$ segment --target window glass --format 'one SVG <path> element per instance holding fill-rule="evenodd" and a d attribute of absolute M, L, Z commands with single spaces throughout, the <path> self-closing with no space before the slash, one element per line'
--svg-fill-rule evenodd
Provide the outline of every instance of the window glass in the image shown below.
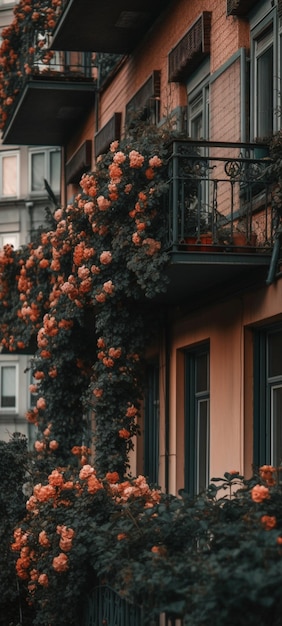
<path fill-rule="evenodd" d="M 271 463 L 276 467 L 282 464 L 282 459 L 282 385 L 272 387 L 271 402 L 271 406 L 272 414 L 271 418 L 272 426 L 272 456 Z"/>
<path fill-rule="evenodd" d="M 2 196 L 8 197 L 17 196 L 18 181 L 17 170 L 17 155 L 6 155 L 2 157 Z"/>
<path fill-rule="evenodd" d="M 282 331 L 278 332 L 269 334 L 268 339 L 268 376 L 271 378 L 279 376 L 282 376 Z"/>
<path fill-rule="evenodd" d="M 254 351 L 254 463 L 258 466 L 269 463 L 276 466 L 282 464 L 282 327 L 274 329 L 270 327 L 255 332 Z"/>
<path fill-rule="evenodd" d="M 45 191 L 45 186 L 44 179 L 46 179 L 52 190 L 57 194 L 60 190 L 60 177 L 61 157 L 61 153 L 59 149 L 49 149 L 47 148 L 40 151 L 36 150 L 30 151 L 30 190 L 34 193 L 41 193 Z"/>
<path fill-rule="evenodd" d="M 186 351 L 185 362 L 185 487 L 191 496 L 201 492 L 207 487 L 209 479 L 209 347 L 203 346 L 196 350 Z"/>
<path fill-rule="evenodd" d="M 273 95 L 273 46 L 271 45 L 268 49 L 259 56 L 257 60 L 257 133 L 259 137 L 265 137 L 270 135 L 273 130 L 273 112 L 274 108 Z"/>
<path fill-rule="evenodd" d="M 191 102 L 190 110 L 191 128 L 191 137 L 196 140 L 200 140 L 203 136 L 204 131 L 203 126 L 203 97 L 202 92 L 195 100 Z"/>
<path fill-rule="evenodd" d="M 4 234 L 0 234 L 0 247 L 3 248 L 6 244 L 12 245 L 16 250 L 19 246 L 19 234 L 17 233 L 2 233 Z"/>
<path fill-rule="evenodd" d="M 6 365 L 1 367 L 1 408 L 16 408 L 16 367 L 12 365 Z"/>
<path fill-rule="evenodd" d="M 207 353 L 203 353 L 196 356 L 196 392 L 206 392 L 208 389 L 208 357 Z"/>
<path fill-rule="evenodd" d="M 54 151 L 50 153 L 50 181 L 51 187 L 53 191 L 58 191 L 60 188 L 60 162 L 61 156 L 59 151 Z"/>
<path fill-rule="evenodd" d="M 31 191 L 42 191 L 44 188 L 45 166 L 45 156 L 44 152 L 40 153 L 35 153 L 31 155 Z"/>
<path fill-rule="evenodd" d="M 206 488 L 208 483 L 209 475 L 209 403 L 208 399 L 204 399 L 199 401 L 198 406 L 198 472 L 197 489 L 198 493 L 203 492 Z"/>

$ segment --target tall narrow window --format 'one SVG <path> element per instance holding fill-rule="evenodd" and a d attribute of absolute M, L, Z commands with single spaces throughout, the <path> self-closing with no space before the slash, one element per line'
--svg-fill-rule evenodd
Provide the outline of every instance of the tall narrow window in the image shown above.
<path fill-rule="evenodd" d="M 207 139 L 209 138 L 209 91 L 208 87 L 204 87 L 197 95 L 189 98 L 188 114 L 189 134 L 191 138 L 196 140 Z"/>
<path fill-rule="evenodd" d="M 273 130 L 274 100 L 274 83 L 273 68 L 274 64 L 273 53 L 273 29 L 271 25 L 260 37 L 256 39 L 256 57 L 257 87 L 256 92 L 257 98 L 256 107 L 257 129 L 257 137 L 263 137 L 268 136 L 272 134 Z"/>
<path fill-rule="evenodd" d="M 209 367 L 209 346 L 205 344 L 185 353 L 185 359 L 185 487 L 191 496 L 203 491 L 207 487 L 209 479 Z"/>
<path fill-rule="evenodd" d="M 282 327 L 275 327 L 273 328 L 265 329 L 255 332 L 254 369 L 254 457 L 255 465 L 270 464 L 277 466 L 282 464 Z"/>
<path fill-rule="evenodd" d="M 148 367 L 147 376 L 147 381 L 144 418 L 144 475 L 149 478 L 150 482 L 158 483 L 159 451 L 159 368 L 157 364 L 152 364 Z"/>
<path fill-rule="evenodd" d="M 9 409 L 16 409 L 16 365 L 5 365 L 0 365 L 1 378 L 0 382 L 1 386 L 1 397 L 0 395 L 1 408 L 2 410 Z"/>

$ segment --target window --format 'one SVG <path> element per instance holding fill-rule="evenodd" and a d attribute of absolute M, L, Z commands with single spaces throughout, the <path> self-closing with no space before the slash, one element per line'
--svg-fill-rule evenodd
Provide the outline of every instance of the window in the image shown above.
<path fill-rule="evenodd" d="M 19 193 L 18 187 L 19 183 L 19 157 L 18 153 L 13 152 L 9 152 L 3 151 L 0 155 L 1 163 L 1 167 L 0 178 L 1 176 L 0 184 L 1 190 L 0 188 L 1 198 L 7 198 L 18 197 Z"/>
<path fill-rule="evenodd" d="M 251 134 L 253 138 L 261 138 L 268 137 L 279 129 L 281 125 L 281 53 L 281 25 L 275 8 L 268 16 L 261 20 L 251 31 L 251 95 Z"/>
<path fill-rule="evenodd" d="M 185 488 L 191 496 L 204 491 L 208 485 L 209 479 L 209 400 L 210 396 L 209 391 L 209 346 L 205 344 L 192 350 L 185 351 Z"/>
<path fill-rule="evenodd" d="M 34 194 L 40 194 L 45 192 L 45 188 L 44 179 L 46 179 L 53 192 L 58 193 L 60 190 L 60 180 L 61 158 L 60 149 L 46 149 L 30 150 L 30 192 Z"/>
<path fill-rule="evenodd" d="M 195 140 L 205 139 L 209 140 L 209 88 L 210 66 L 210 61 L 208 57 L 190 78 L 187 83 L 188 115 L 188 133 L 191 138 Z"/>
<path fill-rule="evenodd" d="M 282 464 L 282 327 L 276 327 L 260 330 L 255 332 L 254 352 L 254 462 L 256 466 L 267 463 L 277 466 Z"/>
<path fill-rule="evenodd" d="M 3 248 L 6 244 L 12 245 L 16 250 L 19 246 L 19 233 L 0 233 L 0 248 Z"/>
<path fill-rule="evenodd" d="M 159 368 L 157 364 L 152 364 L 148 367 L 147 376 L 147 381 L 145 405 L 144 418 L 144 473 L 151 483 L 158 483 L 159 450 Z"/>
<path fill-rule="evenodd" d="M 18 373 L 16 364 L 6 363 L 2 363 L 0 366 L 0 408 L 2 412 L 7 411 L 16 410 L 17 406 L 17 377 Z"/>
<path fill-rule="evenodd" d="M 209 90 L 208 85 L 199 91 L 195 96 L 191 95 L 189 99 L 188 110 L 189 137 L 196 140 L 207 139 L 209 138 Z"/>

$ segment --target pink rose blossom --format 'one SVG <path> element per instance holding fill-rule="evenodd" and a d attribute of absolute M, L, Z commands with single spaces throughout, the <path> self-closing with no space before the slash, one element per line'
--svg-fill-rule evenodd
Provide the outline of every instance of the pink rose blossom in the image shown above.
<path fill-rule="evenodd" d="M 113 158 L 114 163 L 119 164 L 123 163 L 126 159 L 126 158 L 125 154 L 121 151 L 117 151 Z"/>
<path fill-rule="evenodd" d="M 160 167 L 162 164 L 162 160 L 156 155 L 155 155 L 149 159 L 149 163 L 150 167 L 154 168 L 155 167 Z"/>
<path fill-rule="evenodd" d="M 80 470 L 79 477 L 80 479 L 84 480 L 90 478 L 88 477 L 95 473 L 95 471 L 93 467 L 88 464 L 87 464 Z"/>
<path fill-rule="evenodd" d="M 103 289 L 105 292 L 106 293 L 110 295 L 113 294 L 114 290 L 114 286 L 111 280 L 107 280 L 103 285 Z"/>
<path fill-rule="evenodd" d="M 143 156 L 138 152 L 134 150 L 132 150 L 129 154 L 130 167 L 135 168 L 141 168 L 144 162 L 144 156 Z"/>
<path fill-rule="evenodd" d="M 111 206 L 111 202 L 102 195 L 97 198 L 97 203 L 100 211 L 105 211 Z"/>
<path fill-rule="evenodd" d="M 112 260 L 112 255 L 110 251 L 103 251 L 100 256 L 100 262 L 104 265 L 110 264 Z"/>

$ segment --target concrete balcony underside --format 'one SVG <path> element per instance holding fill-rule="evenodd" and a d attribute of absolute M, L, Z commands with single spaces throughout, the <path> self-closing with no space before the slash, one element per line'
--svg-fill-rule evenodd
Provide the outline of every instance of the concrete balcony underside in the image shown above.
<path fill-rule="evenodd" d="M 256 285 L 265 285 L 270 265 L 271 253 L 247 252 L 191 252 L 187 251 L 175 253 L 169 253 L 169 265 L 166 271 L 169 281 L 166 293 L 158 295 L 158 301 L 174 305 L 181 304 L 194 308 L 202 302 L 219 300 L 227 295 L 239 293 L 245 290 L 249 290 Z"/>
<path fill-rule="evenodd" d="M 126 54 L 130 52 L 146 34 L 160 13 L 164 11 L 171 0 L 130 0 L 109 0 L 101 3 L 96 0 L 66 0 L 63 4 L 63 12 L 54 30 L 52 48 L 56 50 L 80 50 L 102 52 L 110 52 Z"/>
<path fill-rule="evenodd" d="M 44 78 L 40 75 L 28 79 L 23 86 L 18 97 L 13 110 L 10 115 L 3 133 L 3 143 L 14 145 L 55 145 L 64 146 L 69 139 L 74 129 L 74 125 L 82 119 L 94 105 L 95 99 L 95 86 L 92 79 L 70 80 L 57 76 Z"/>

